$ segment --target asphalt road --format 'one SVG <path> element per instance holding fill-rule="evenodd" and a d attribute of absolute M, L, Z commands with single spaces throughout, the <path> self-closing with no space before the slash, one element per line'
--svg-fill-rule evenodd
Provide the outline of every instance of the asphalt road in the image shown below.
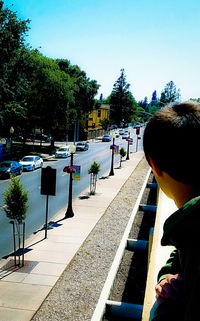
<path fill-rule="evenodd" d="M 81 166 L 81 177 L 80 181 L 73 181 L 73 198 L 80 194 L 84 189 L 88 187 L 88 193 L 89 191 L 89 183 L 90 175 L 88 175 L 88 169 L 93 162 L 96 161 L 101 164 L 101 170 L 98 177 L 102 177 L 106 171 L 110 169 L 111 165 L 111 152 L 110 148 L 111 142 L 94 141 L 89 143 L 89 150 L 84 152 L 76 152 L 74 156 L 74 164 Z M 41 182 L 41 169 L 38 169 L 33 172 L 23 172 L 20 180 L 24 187 L 29 192 L 28 211 L 26 221 L 26 238 L 41 228 L 45 224 L 46 202 L 46 196 L 40 194 Z M 57 170 L 56 181 L 56 196 L 49 196 L 48 218 L 49 222 L 57 212 L 66 207 L 67 210 L 69 182 L 69 175 L 63 172 L 64 167 L 70 164 L 70 158 L 65 159 L 57 159 L 45 162 L 44 163 L 44 167 L 49 166 Z M 7 255 L 13 251 L 12 227 L 3 210 L 4 203 L 3 198 L 3 192 L 7 189 L 10 179 L 5 180 L 0 180 L 0 258 Z M 136 137 L 135 130 L 131 130 L 131 136 L 133 139 L 133 145 L 129 148 L 130 153 L 136 152 Z M 115 144 L 127 149 L 127 142 L 121 138 L 121 136 L 115 139 Z M 138 141 L 138 150 L 142 150 L 142 139 Z M 116 164 L 119 160 L 119 155 L 115 155 L 114 161 Z M 141 133 L 143 132 L 143 128 L 141 128 Z"/>

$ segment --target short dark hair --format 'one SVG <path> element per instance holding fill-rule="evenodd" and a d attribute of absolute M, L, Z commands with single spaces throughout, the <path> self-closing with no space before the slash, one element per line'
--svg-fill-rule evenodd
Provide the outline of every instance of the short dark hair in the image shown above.
<path fill-rule="evenodd" d="M 178 181 L 185 183 L 196 183 L 200 178 L 200 103 L 190 101 L 187 102 L 168 105 L 154 114 L 147 124 L 144 132 L 143 145 L 146 158 L 151 166 L 149 158 L 150 156 L 157 166 Z"/>

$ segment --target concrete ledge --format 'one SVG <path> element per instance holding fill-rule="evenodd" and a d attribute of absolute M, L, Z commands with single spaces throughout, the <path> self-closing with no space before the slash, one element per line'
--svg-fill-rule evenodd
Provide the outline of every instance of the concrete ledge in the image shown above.
<path fill-rule="evenodd" d="M 177 210 L 174 202 L 165 196 L 165 194 L 159 189 L 158 196 L 156 218 L 153 235 L 152 245 L 149 257 L 148 271 L 145 295 L 143 308 L 142 321 L 149 321 L 150 311 L 155 301 L 155 286 L 157 282 L 157 275 L 160 269 L 165 263 L 174 247 L 168 246 L 165 247 L 161 246 L 160 241 L 162 236 L 163 230 L 163 225 L 165 221 L 173 212 Z M 150 242 L 151 244 L 151 239 Z"/>

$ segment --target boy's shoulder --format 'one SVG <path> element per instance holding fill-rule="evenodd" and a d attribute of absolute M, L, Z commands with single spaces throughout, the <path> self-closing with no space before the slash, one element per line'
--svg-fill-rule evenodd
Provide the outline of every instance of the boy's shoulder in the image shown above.
<path fill-rule="evenodd" d="M 175 212 L 168 217 L 164 224 L 164 231 L 163 236 L 161 242 L 162 245 L 172 245 L 178 248 L 181 242 L 182 245 L 190 239 L 194 240 L 195 237 L 199 238 L 200 224 L 200 195 L 190 200 Z"/>

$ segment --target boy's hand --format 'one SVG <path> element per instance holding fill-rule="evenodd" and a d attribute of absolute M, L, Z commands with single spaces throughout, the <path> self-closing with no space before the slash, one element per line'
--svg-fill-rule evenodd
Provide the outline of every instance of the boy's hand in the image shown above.
<path fill-rule="evenodd" d="M 157 296 L 159 296 L 165 299 L 170 299 L 168 298 L 175 299 L 181 299 L 182 297 L 182 288 L 181 283 L 182 279 L 180 275 L 181 274 L 174 274 L 176 275 L 168 274 L 166 278 L 162 280 L 161 281 L 161 282 L 157 284 L 155 288 Z"/>

